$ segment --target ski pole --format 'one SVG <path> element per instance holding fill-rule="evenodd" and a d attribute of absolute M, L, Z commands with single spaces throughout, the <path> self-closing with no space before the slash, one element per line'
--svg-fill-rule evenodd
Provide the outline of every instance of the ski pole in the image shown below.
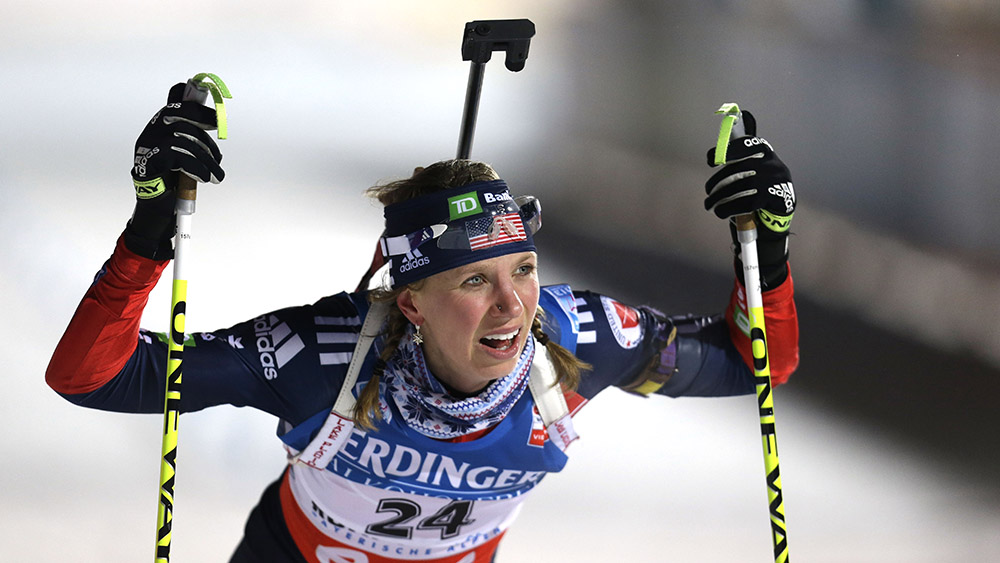
<path fill-rule="evenodd" d="M 744 284 L 754 368 L 754 373 L 762 439 L 774 555 L 775 563 L 789 563 L 785 517 L 780 476 L 771 381 L 768 358 L 761 285 L 756 241 L 757 233 L 754 213 L 734 216 L 743 265 Z M 742 115 L 736 103 L 726 103 L 715 113 L 724 115 L 720 129 L 715 152 L 715 165 L 723 165 L 726 161 L 726 154 L 729 140 L 744 136 Z"/>
<path fill-rule="evenodd" d="M 171 305 L 163 431 L 162 435 L 155 559 L 157 563 L 168 563 L 171 547 L 176 467 L 177 433 L 179 419 L 185 333 L 187 286 L 188 282 L 185 268 L 189 259 L 191 235 L 191 222 L 195 209 L 197 182 L 185 174 L 180 172 L 177 190 L 176 211 L 177 221 L 173 267 L 172 301 Z M 231 98 L 229 90 L 218 76 L 208 73 L 201 73 L 188 80 L 183 97 L 185 101 L 205 102 L 210 91 L 216 108 L 218 139 L 227 138 L 227 123 L 223 98 Z"/>
<path fill-rule="evenodd" d="M 490 60 L 493 51 L 506 51 L 505 66 L 509 71 L 518 72 L 524 68 L 531 39 L 535 32 L 534 24 L 525 18 L 515 20 L 480 20 L 466 23 L 461 51 L 464 60 L 471 61 L 466 97 L 459 140 L 458 159 L 469 159 L 475 128 L 486 63 Z"/>

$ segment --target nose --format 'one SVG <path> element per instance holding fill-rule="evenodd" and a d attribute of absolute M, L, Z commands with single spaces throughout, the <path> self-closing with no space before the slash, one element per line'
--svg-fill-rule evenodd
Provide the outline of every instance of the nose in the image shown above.
<path fill-rule="evenodd" d="M 494 306 L 492 312 L 495 316 L 509 318 L 513 318 L 519 316 L 523 313 L 524 307 L 520 297 L 513 283 L 508 282 L 496 286 L 495 293 Z"/>

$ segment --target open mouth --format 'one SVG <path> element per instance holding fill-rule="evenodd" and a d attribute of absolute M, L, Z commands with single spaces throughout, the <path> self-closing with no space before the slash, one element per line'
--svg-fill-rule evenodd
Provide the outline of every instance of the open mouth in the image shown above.
<path fill-rule="evenodd" d="M 491 335 L 484 337 L 479 340 L 480 343 L 496 350 L 505 350 L 514 345 L 517 339 L 520 329 L 518 329 L 508 333 Z"/>

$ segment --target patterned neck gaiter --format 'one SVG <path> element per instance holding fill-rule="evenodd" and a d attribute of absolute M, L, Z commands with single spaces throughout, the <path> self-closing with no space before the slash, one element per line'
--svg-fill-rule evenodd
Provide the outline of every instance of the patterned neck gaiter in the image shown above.
<path fill-rule="evenodd" d="M 534 337 L 529 334 L 517 364 L 511 373 L 496 380 L 476 396 L 460 399 L 451 396 L 444 387 L 428 370 L 421 347 L 412 343 L 408 335 L 403 337 L 397 351 L 387 364 L 384 374 L 385 389 L 381 394 L 381 409 L 387 422 L 391 420 L 391 411 L 386 403 L 387 398 L 391 399 L 410 427 L 427 436 L 437 439 L 449 439 L 486 429 L 503 419 L 525 391 L 534 354 Z"/>

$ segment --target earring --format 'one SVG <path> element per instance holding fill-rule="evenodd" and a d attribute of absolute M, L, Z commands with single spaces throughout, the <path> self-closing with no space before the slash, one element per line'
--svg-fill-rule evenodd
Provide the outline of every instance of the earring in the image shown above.
<path fill-rule="evenodd" d="M 411 336 L 411 340 L 413 344 L 418 345 L 422 344 L 424 340 L 423 336 L 420 331 L 420 325 L 415 325 L 415 330 Z"/>

